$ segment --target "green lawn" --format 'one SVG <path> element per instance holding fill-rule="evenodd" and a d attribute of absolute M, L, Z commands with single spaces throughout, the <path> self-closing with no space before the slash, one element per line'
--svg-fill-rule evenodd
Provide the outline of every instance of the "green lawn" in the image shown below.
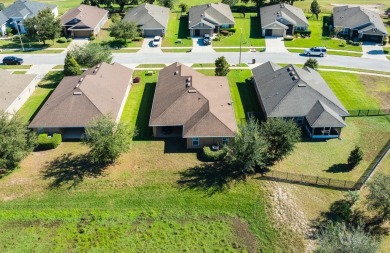
<path fill-rule="evenodd" d="M 308 175 L 325 177 L 343 180 L 357 180 L 382 148 L 390 137 L 390 130 L 389 121 L 384 117 L 367 117 L 353 118 L 346 118 L 346 126 L 341 133 L 341 140 L 335 139 L 319 142 L 299 142 L 293 153 L 284 160 L 273 167 L 275 170 Z M 351 171 L 346 171 L 345 166 L 350 152 L 356 145 L 360 146 L 364 154 L 364 159 L 356 168 Z"/>
<path fill-rule="evenodd" d="M 25 74 L 28 72 L 26 71 L 13 71 L 12 74 Z"/>
<path fill-rule="evenodd" d="M 48 98 L 51 93 L 63 78 L 63 74 L 62 71 L 52 71 L 47 74 L 38 85 L 38 86 L 30 97 L 24 105 L 20 109 L 17 113 L 20 116 L 27 122 L 31 121 L 38 111 L 39 109 Z"/>
<path fill-rule="evenodd" d="M 378 0 L 373 2 L 365 0 L 320 0 L 318 1 L 321 7 L 321 9 L 323 13 L 332 13 L 333 9 L 334 6 L 331 4 L 341 4 L 345 5 L 352 4 L 357 5 L 378 4 L 383 5 L 381 9 L 386 9 L 386 6 L 390 8 L 390 0 Z M 311 1 L 296 1 L 295 3 L 294 1 L 294 6 L 301 8 L 306 12 L 306 15 L 311 15 L 311 13 L 309 14 L 310 7 Z"/>
<path fill-rule="evenodd" d="M 261 34 L 260 23 L 259 19 L 255 13 L 246 13 L 245 17 L 240 13 L 233 13 L 235 20 L 235 25 L 236 31 L 233 35 L 224 37 L 219 41 L 212 41 L 212 46 L 215 47 L 231 46 L 235 46 L 240 47 L 241 29 L 242 27 L 242 46 L 252 46 L 263 47 L 265 46 L 265 42 L 264 38 L 261 38 Z"/>
<path fill-rule="evenodd" d="M 173 46 L 182 47 L 192 47 L 192 39 L 188 39 L 189 35 L 188 24 L 188 16 L 182 16 L 181 17 L 180 12 L 171 12 L 170 15 L 167 30 L 162 42 L 162 46 L 165 47 L 175 47 Z M 179 38 L 181 41 L 181 43 L 178 43 Z"/>
<path fill-rule="evenodd" d="M 324 31 L 324 35 L 322 27 L 323 25 L 323 20 L 324 15 L 320 15 L 321 19 L 317 20 L 313 18 L 309 20 L 309 28 L 312 32 L 310 38 L 296 38 L 291 41 L 285 41 L 285 47 L 293 47 L 308 48 L 316 46 L 324 46 L 329 49 L 333 49 L 362 52 L 361 46 L 357 46 L 347 45 L 344 47 L 340 47 L 340 39 L 331 39 L 328 35 L 329 31 Z M 326 17 L 330 17 L 327 14 Z"/>
<path fill-rule="evenodd" d="M 373 109 L 382 108 L 380 98 L 382 96 L 385 101 L 390 95 L 389 89 L 379 83 L 381 79 L 385 84 L 390 78 L 380 78 L 374 77 L 367 80 L 367 76 L 356 74 L 339 72 L 325 71 L 320 71 L 321 75 L 339 99 L 348 110 L 361 109 Z"/>
<path fill-rule="evenodd" d="M 24 48 L 32 48 L 35 50 L 39 50 L 49 48 L 66 48 L 70 43 L 71 42 L 62 43 L 58 43 L 56 40 L 53 45 L 53 41 L 49 40 L 46 41 L 46 45 L 45 45 L 41 42 L 32 41 L 28 39 L 23 35 L 22 36 L 22 40 Z M 11 49 L 21 49 L 21 44 L 19 38 L 20 37 L 13 37 L 12 39 L 2 40 L 0 40 L 0 49 L 4 50 Z"/>

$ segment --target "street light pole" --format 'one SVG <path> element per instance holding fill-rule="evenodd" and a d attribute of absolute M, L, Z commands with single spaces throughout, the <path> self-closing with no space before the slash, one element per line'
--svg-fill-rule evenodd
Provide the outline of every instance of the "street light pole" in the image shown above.
<path fill-rule="evenodd" d="M 242 28 L 240 28 L 240 47 L 239 60 L 239 64 L 241 64 L 241 60 L 242 46 Z"/>
<path fill-rule="evenodd" d="M 13 23 L 17 26 L 16 27 L 20 41 L 22 49 L 23 52 L 24 50 L 24 48 L 20 33 L 18 26 L 18 23 L 15 21 L 11 22 Z"/>

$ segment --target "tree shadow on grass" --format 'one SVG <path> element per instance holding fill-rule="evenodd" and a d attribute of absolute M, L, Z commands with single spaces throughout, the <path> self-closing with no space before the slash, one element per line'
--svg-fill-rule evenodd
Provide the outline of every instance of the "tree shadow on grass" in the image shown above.
<path fill-rule="evenodd" d="M 237 170 L 232 169 L 230 166 L 223 162 L 216 162 L 214 163 L 204 163 L 200 165 L 194 167 L 180 173 L 180 178 L 178 182 L 180 188 L 186 190 L 190 189 L 192 190 L 203 191 L 207 196 L 211 196 L 216 193 L 222 192 L 230 188 L 231 183 L 244 180 L 245 178 L 244 174 Z"/>
<path fill-rule="evenodd" d="M 69 189 L 76 187 L 80 183 L 86 178 L 91 177 L 96 177 L 103 176 L 104 172 L 105 166 L 92 164 L 90 161 L 88 154 L 78 155 L 73 155 L 72 153 L 68 153 L 61 156 L 46 164 L 45 169 L 42 174 L 43 178 L 48 180 L 53 179 L 53 180 L 49 185 L 49 189 L 59 188 L 62 186 L 67 185 Z"/>
<path fill-rule="evenodd" d="M 260 18 L 256 16 L 251 16 L 250 19 L 250 38 L 254 39 L 258 39 L 262 37 L 262 29 L 260 29 L 261 25 L 260 22 Z"/>
<path fill-rule="evenodd" d="M 261 111 L 254 87 L 250 80 L 246 80 L 245 82 L 239 82 L 238 81 L 237 86 L 242 104 L 246 116 L 247 116 L 249 112 L 258 112 L 260 113 Z"/>
<path fill-rule="evenodd" d="M 343 163 L 338 163 L 340 164 L 335 164 L 330 167 L 326 170 L 325 171 L 329 173 L 343 173 L 350 172 L 351 170 L 351 168 L 347 165 L 349 164 Z"/>
<path fill-rule="evenodd" d="M 180 19 L 178 31 L 178 39 L 186 39 L 190 34 L 189 35 L 188 24 L 188 17 L 186 14 L 185 16 L 181 16 Z"/>

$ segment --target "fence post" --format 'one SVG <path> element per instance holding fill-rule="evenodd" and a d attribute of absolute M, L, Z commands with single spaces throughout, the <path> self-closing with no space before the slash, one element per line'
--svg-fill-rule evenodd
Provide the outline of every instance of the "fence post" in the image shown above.
<path fill-rule="evenodd" d="M 318 178 L 320 177 L 317 176 L 315 184 L 317 185 L 318 181 Z"/>
<path fill-rule="evenodd" d="M 330 186 L 331 178 L 329 178 L 329 181 L 328 186 Z"/>
<path fill-rule="evenodd" d="M 303 182 L 303 173 L 301 176 L 301 182 Z"/>
<path fill-rule="evenodd" d="M 344 187 L 345 189 L 347 181 L 345 180 Z"/>
<path fill-rule="evenodd" d="M 288 178 L 288 171 L 286 174 L 286 181 Z"/>

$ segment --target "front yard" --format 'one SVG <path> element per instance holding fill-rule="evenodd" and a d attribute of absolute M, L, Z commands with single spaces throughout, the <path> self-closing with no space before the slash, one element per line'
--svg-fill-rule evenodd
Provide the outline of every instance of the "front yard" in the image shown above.
<path fill-rule="evenodd" d="M 232 47 L 230 46 L 238 47 L 240 46 L 241 30 L 242 27 L 242 47 L 265 47 L 265 40 L 261 37 L 261 33 L 260 20 L 255 13 L 245 13 L 245 18 L 242 13 L 233 13 L 235 20 L 235 24 L 236 32 L 229 36 L 224 37 L 222 36 L 220 41 L 212 41 L 212 46 L 215 47 Z"/>
<path fill-rule="evenodd" d="M 188 16 L 181 16 L 181 12 L 171 12 L 170 15 L 168 23 L 168 27 L 165 35 L 162 42 L 162 47 L 192 47 L 192 39 L 188 39 L 189 37 L 188 22 Z"/>
<path fill-rule="evenodd" d="M 312 32 L 310 38 L 295 38 L 291 41 L 285 41 L 285 47 L 309 48 L 317 46 L 323 46 L 329 49 L 333 49 L 351 51 L 362 52 L 361 46 L 346 45 L 342 48 L 340 45 L 341 40 L 337 39 L 333 39 L 329 37 L 329 31 L 325 30 L 328 28 L 323 28 L 323 20 L 324 16 L 329 17 L 329 15 L 320 15 L 317 21 L 314 16 L 309 19 L 309 28 Z M 307 12 L 306 15 L 310 15 Z"/>

